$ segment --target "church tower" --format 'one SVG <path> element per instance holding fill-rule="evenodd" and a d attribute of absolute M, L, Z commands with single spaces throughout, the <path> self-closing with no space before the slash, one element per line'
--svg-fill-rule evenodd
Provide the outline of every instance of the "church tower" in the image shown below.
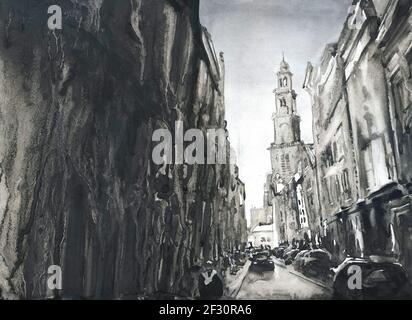
<path fill-rule="evenodd" d="M 277 82 L 277 87 L 274 91 L 275 95 L 275 111 L 272 117 L 274 125 L 274 143 L 270 146 L 272 165 L 273 175 L 288 181 L 297 171 L 303 144 L 301 140 L 300 123 L 301 119 L 297 113 L 297 108 L 296 101 L 297 95 L 293 88 L 293 75 L 287 62 L 283 58 L 281 62 L 279 71 L 276 74 Z"/>
<path fill-rule="evenodd" d="M 272 170 L 271 179 L 273 214 L 278 236 L 280 240 L 291 242 L 295 238 L 302 238 L 300 233 L 308 229 L 308 222 L 307 207 L 305 195 L 307 191 L 301 185 L 304 179 L 305 170 L 310 164 L 310 145 L 306 145 L 301 139 L 300 122 L 301 120 L 297 112 L 297 105 L 296 101 L 297 95 L 293 88 L 293 75 L 287 62 L 283 58 L 280 64 L 280 69 L 276 72 L 275 107 L 275 111 L 272 117 L 274 125 L 274 141 L 269 148 L 271 157 L 271 164 Z"/>
<path fill-rule="evenodd" d="M 293 76 L 288 63 L 283 59 L 280 66 L 280 69 L 277 73 L 277 87 L 274 91 L 276 99 L 276 109 L 273 115 L 275 140 L 275 144 L 281 145 L 282 144 L 288 144 L 301 141 L 300 130 L 300 118 L 297 113 L 296 106 L 297 93 L 293 90 L 292 81 Z"/>

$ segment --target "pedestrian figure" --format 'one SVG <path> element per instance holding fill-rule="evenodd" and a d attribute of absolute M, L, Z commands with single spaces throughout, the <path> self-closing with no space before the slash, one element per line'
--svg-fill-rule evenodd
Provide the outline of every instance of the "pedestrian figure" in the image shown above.
<path fill-rule="evenodd" d="M 229 250 L 224 256 L 223 264 L 224 270 L 225 272 L 231 265 L 231 255 Z"/>
<path fill-rule="evenodd" d="M 223 281 L 219 278 L 218 273 L 213 267 L 213 263 L 211 261 L 207 261 L 205 267 L 206 270 L 199 276 L 199 291 L 201 300 L 217 300 L 221 298 L 223 294 Z"/>
<path fill-rule="evenodd" d="M 229 256 L 230 266 L 230 274 L 232 275 L 236 275 L 238 271 L 238 266 L 237 268 L 236 262 L 233 256 L 231 255 Z"/>

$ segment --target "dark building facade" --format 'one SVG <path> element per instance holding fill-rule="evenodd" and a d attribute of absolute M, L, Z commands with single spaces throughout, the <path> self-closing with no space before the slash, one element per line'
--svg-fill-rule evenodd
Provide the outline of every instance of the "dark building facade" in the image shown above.
<path fill-rule="evenodd" d="M 36 299 L 60 297 L 74 297 L 90 299 L 118 299 L 128 296 L 151 296 L 159 292 L 188 296 L 193 296 L 196 281 L 191 275 L 192 267 L 208 260 L 222 260 L 224 253 L 246 241 L 246 222 L 244 214 L 245 188 L 236 166 L 227 164 L 159 165 L 152 161 L 153 142 L 152 136 L 156 129 L 167 129 L 174 133 L 176 121 L 183 122 L 185 128 L 198 128 L 206 134 L 208 129 L 226 129 L 224 97 L 224 70 L 223 55 L 216 54 L 209 34 L 199 23 L 199 0 L 151 0 L 131 1 L 87 0 L 79 2 L 57 0 L 52 2 L 64 9 L 63 30 L 48 31 L 45 24 L 50 1 L 2 0 L 0 12 L 0 37 L 4 40 L 0 46 L 0 112 L 1 116 L 0 179 L 0 294 L 2 299 Z M 63 287 L 60 293 L 47 287 L 47 272 L 50 265 L 61 266 Z"/>

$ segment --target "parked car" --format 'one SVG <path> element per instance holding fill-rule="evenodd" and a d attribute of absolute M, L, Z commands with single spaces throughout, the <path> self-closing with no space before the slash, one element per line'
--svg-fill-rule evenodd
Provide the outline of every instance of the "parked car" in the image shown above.
<path fill-rule="evenodd" d="M 374 256 L 366 258 L 348 258 L 336 268 L 332 269 L 334 273 L 333 286 L 333 299 L 363 300 L 377 300 L 382 299 L 386 300 L 395 299 L 412 299 L 411 291 L 412 289 L 408 278 L 408 274 L 404 267 L 393 258 Z M 356 284 L 356 279 L 352 278 L 351 282 L 353 286 L 351 289 L 348 284 L 351 277 L 355 277 L 356 267 L 360 267 L 361 273 L 359 280 L 360 283 Z M 355 286 L 359 284 L 359 289 Z"/>
<path fill-rule="evenodd" d="M 291 246 L 293 245 L 290 246 L 286 248 L 285 249 L 281 258 L 283 259 L 287 258 L 286 257 L 291 251 L 296 250 L 297 250 L 297 247 L 295 246 Z"/>
<path fill-rule="evenodd" d="M 302 270 L 303 258 L 304 255 L 310 251 L 308 250 L 302 250 L 304 251 L 300 251 L 296 256 L 292 264 L 293 264 L 294 271 L 295 270 L 299 272 Z"/>
<path fill-rule="evenodd" d="M 284 258 L 285 265 L 291 265 L 297 255 L 300 251 L 298 249 L 294 249 L 285 254 L 283 260 Z"/>
<path fill-rule="evenodd" d="M 306 275 L 311 276 L 322 278 L 326 278 L 330 272 L 330 268 L 332 267 L 331 255 L 326 251 L 319 249 L 311 250 L 307 252 L 302 256 L 301 261 L 301 272 Z"/>
<path fill-rule="evenodd" d="M 256 253 L 251 260 L 252 264 L 250 266 L 249 270 L 252 272 L 257 272 L 274 271 L 274 261 L 271 259 L 270 254 L 268 251 L 261 251 L 263 252 Z"/>
<path fill-rule="evenodd" d="M 276 258 L 282 258 L 285 250 L 285 247 L 276 247 L 275 249 L 274 247 L 273 254 Z"/>

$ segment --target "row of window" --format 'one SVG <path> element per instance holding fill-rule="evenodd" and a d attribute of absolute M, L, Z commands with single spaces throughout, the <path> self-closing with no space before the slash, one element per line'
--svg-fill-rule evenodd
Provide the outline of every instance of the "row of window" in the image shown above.
<path fill-rule="evenodd" d="M 281 167 L 282 173 L 289 172 L 291 169 L 290 159 L 289 154 L 284 154 L 280 156 Z"/>
<path fill-rule="evenodd" d="M 350 199 L 351 195 L 350 182 L 349 177 L 349 173 L 348 169 L 344 169 L 340 175 L 331 176 L 331 177 L 324 178 L 324 187 L 327 198 L 330 205 L 334 205 L 335 203 L 339 203 L 343 200 L 347 200 Z"/>

